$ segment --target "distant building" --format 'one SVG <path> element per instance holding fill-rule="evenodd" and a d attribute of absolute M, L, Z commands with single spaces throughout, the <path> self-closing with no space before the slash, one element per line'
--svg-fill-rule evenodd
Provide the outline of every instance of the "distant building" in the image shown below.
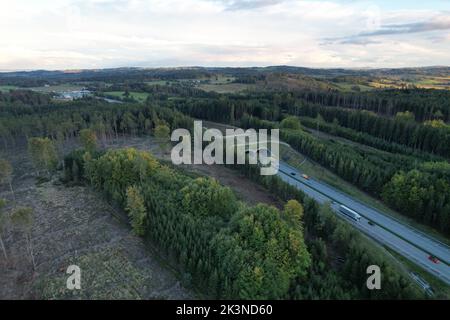
<path fill-rule="evenodd" d="M 57 95 L 57 98 L 64 100 L 73 100 L 78 99 L 91 95 L 91 92 L 88 90 L 84 88 L 80 90 L 70 91 L 68 91 L 62 92 Z"/>

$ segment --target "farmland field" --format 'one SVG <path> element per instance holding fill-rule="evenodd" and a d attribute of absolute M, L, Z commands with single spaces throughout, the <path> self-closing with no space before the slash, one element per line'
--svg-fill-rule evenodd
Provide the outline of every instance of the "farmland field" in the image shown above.
<path fill-rule="evenodd" d="M 228 83 L 230 84 L 203 84 L 199 85 L 199 88 L 206 91 L 211 91 L 219 93 L 233 93 L 240 92 L 248 90 L 251 90 L 255 88 L 255 86 L 250 84 L 232 83 Z"/>
<path fill-rule="evenodd" d="M 69 91 L 77 91 L 83 89 L 83 86 L 74 84 L 67 83 L 69 84 L 63 84 L 44 86 L 39 87 L 35 87 L 29 88 L 32 90 L 44 93 L 48 93 L 52 92 L 59 93 Z"/>
<path fill-rule="evenodd" d="M 130 93 L 130 97 L 140 102 L 144 102 L 147 98 L 148 97 L 148 93 L 136 92 L 128 92 Z M 105 95 L 121 98 L 124 98 L 124 91 L 107 91 L 109 92 L 104 92 Z"/>
<path fill-rule="evenodd" d="M 0 85 L 0 92 L 7 92 L 11 90 L 17 89 L 18 88 L 17 86 L 9 85 Z"/>
<path fill-rule="evenodd" d="M 417 77 L 408 78 L 390 77 L 378 79 L 374 79 L 369 85 L 375 88 L 401 88 L 405 86 L 414 86 L 418 88 L 431 89 L 439 89 L 450 90 L 450 77 L 434 76 L 415 76 Z"/>

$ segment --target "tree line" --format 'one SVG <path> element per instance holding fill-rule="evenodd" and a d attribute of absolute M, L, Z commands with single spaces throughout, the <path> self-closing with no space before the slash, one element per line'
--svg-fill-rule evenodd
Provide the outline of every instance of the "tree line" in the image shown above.
<path fill-rule="evenodd" d="M 113 139 L 126 134 L 136 135 L 141 134 L 149 134 L 159 123 L 164 123 L 173 128 L 182 128 L 191 127 L 192 120 L 179 112 L 155 105 L 123 104 L 119 105 L 87 100 L 75 102 L 70 104 L 55 105 L 50 107 L 33 107 L 29 106 L 25 109 L 13 110 L 13 108 L 4 110 L 3 115 L 0 119 L 0 129 L 1 143 L 5 149 L 18 143 L 23 142 L 32 137 L 47 137 L 57 142 L 61 142 L 77 136 L 81 129 L 92 128 L 101 141 L 108 139 Z"/>
<path fill-rule="evenodd" d="M 450 121 L 450 109 L 448 103 L 450 96 L 450 92 L 445 90 L 419 89 L 401 89 L 379 90 L 370 92 L 348 93 L 337 91 L 299 91 L 292 94 L 295 99 L 299 98 L 311 103 L 323 106 L 332 106 L 336 107 L 371 111 L 377 114 L 391 117 L 395 116 L 398 112 L 410 111 L 415 115 L 415 119 L 421 122 L 427 120 L 440 118 L 446 121 Z"/>
<path fill-rule="evenodd" d="M 448 176 L 450 172 L 447 162 L 441 164 L 435 163 L 429 163 L 422 165 L 419 169 L 415 169 L 408 171 L 401 171 L 395 174 L 389 182 L 384 187 L 382 193 L 382 199 L 393 208 L 414 219 L 423 223 L 433 226 L 446 234 L 450 234 L 450 180 Z M 441 166 L 444 172 L 429 171 L 430 165 L 433 169 L 437 166 Z"/>
<path fill-rule="evenodd" d="M 334 107 L 327 107 L 304 104 L 299 106 L 294 105 L 289 107 L 286 111 L 290 114 L 300 116 L 304 116 L 316 118 L 320 115 L 326 121 L 331 123 L 336 119 L 341 126 L 355 130 L 384 140 L 388 143 L 400 144 L 410 148 L 450 158 L 450 127 L 446 126 L 438 127 L 429 125 L 429 123 L 421 124 L 414 121 L 406 121 L 400 117 L 398 118 L 387 118 L 366 110 L 350 110 Z"/>
<path fill-rule="evenodd" d="M 332 122 L 328 122 L 319 114 L 316 118 L 306 117 L 299 117 L 302 125 L 308 128 L 327 133 L 331 135 L 337 136 L 362 144 L 373 147 L 377 149 L 393 153 L 408 155 L 422 159 L 427 160 L 442 161 L 444 158 L 428 153 L 397 143 L 387 141 L 381 138 L 376 137 L 364 132 L 359 131 L 341 126 L 338 119 L 335 118 Z"/>
<path fill-rule="evenodd" d="M 286 114 L 291 115 L 314 118 L 321 117 L 327 122 L 337 121 L 339 125 L 384 140 L 386 144 L 395 144 L 404 146 L 411 149 L 450 158 L 450 127 L 440 120 L 431 117 L 430 121 L 419 123 L 412 119 L 396 116 L 405 113 L 403 108 L 394 109 L 393 116 L 388 116 L 374 112 L 369 109 L 361 108 L 357 109 L 345 108 L 341 105 L 331 104 L 322 104 L 297 93 L 272 93 L 249 93 L 245 95 L 231 95 L 198 99 L 192 98 L 174 102 L 168 101 L 168 105 L 194 117 L 229 123 L 242 118 L 245 114 L 254 116 L 264 120 L 281 121 Z M 444 97 L 438 99 L 442 105 L 447 105 Z M 407 111 L 414 117 L 415 113 Z M 421 103 L 426 103 L 425 97 Z"/>

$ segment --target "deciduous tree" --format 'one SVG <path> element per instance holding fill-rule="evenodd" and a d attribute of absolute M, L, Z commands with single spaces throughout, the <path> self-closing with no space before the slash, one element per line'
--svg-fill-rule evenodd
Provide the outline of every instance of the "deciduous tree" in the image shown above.
<path fill-rule="evenodd" d="M 48 174 L 56 168 L 58 162 L 57 153 L 53 143 L 51 139 L 45 138 L 31 138 L 28 142 L 28 149 L 32 159 L 35 167 L 39 173 L 41 170 L 45 170 Z"/>
<path fill-rule="evenodd" d="M 32 264 L 34 271 L 36 266 L 35 261 L 31 239 L 31 231 L 33 224 L 34 218 L 33 213 L 33 209 L 29 207 L 22 207 L 15 209 L 11 215 L 11 220 L 13 224 L 18 228 L 23 231 L 25 236 L 27 245 L 27 249 L 30 255 Z"/>
<path fill-rule="evenodd" d="M 127 188 L 126 195 L 126 206 L 125 208 L 131 220 L 131 224 L 134 232 L 137 235 L 142 236 L 145 234 L 147 218 L 147 212 L 145 207 L 144 200 L 139 190 L 136 186 L 131 186 Z"/>
<path fill-rule="evenodd" d="M 90 129 L 82 129 L 80 132 L 80 140 L 84 149 L 89 152 L 92 153 L 96 150 L 97 146 L 97 139 L 96 135 L 94 131 Z"/>
<path fill-rule="evenodd" d="M 155 127 L 154 132 L 155 137 L 157 138 L 162 152 L 165 153 L 166 151 L 169 139 L 170 132 L 170 128 L 165 124 L 164 123 L 160 123 Z"/>
<path fill-rule="evenodd" d="M 14 203 L 16 202 L 15 199 L 15 194 L 12 185 L 12 178 L 13 168 L 11 164 L 6 160 L 2 159 L 0 159 L 0 184 L 7 183 L 9 186 L 11 193 L 13 197 Z"/>

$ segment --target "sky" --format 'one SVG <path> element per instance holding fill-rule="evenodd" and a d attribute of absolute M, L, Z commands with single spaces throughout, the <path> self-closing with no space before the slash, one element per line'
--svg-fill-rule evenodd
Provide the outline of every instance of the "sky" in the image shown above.
<path fill-rule="evenodd" d="M 0 0 L 0 70 L 72 69 L 128 67 L 235 66 L 233 67 L 284 65 L 324 68 L 338 67 L 349 68 L 411 67 L 441 65 L 450 66 L 450 0 L 397 0 L 367 1 L 345 0 L 167 0 L 38 0 Z"/>

